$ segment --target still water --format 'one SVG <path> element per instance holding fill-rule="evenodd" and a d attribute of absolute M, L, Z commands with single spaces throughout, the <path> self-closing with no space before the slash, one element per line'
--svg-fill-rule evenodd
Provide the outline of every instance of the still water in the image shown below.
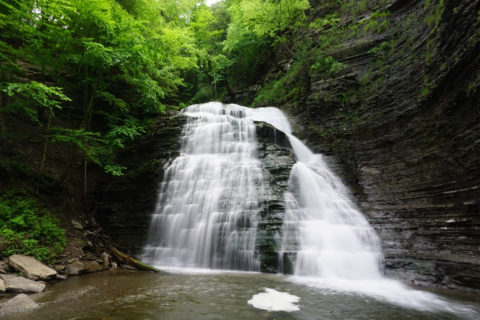
<path fill-rule="evenodd" d="M 48 284 L 45 293 L 33 295 L 34 300 L 42 306 L 37 310 L 4 317 L 3 319 L 33 319 L 37 320 L 50 319 L 102 319 L 106 320 L 123 319 L 233 319 L 390 319 L 478 319 L 480 307 L 480 298 L 468 295 L 449 292 L 435 292 L 435 296 L 429 292 L 416 290 L 410 295 L 414 300 L 423 299 L 422 295 L 433 297 L 437 302 L 432 304 L 424 303 L 415 304 L 411 301 L 390 301 L 372 293 L 349 293 L 343 290 L 322 288 L 303 279 L 303 283 L 296 282 L 295 278 L 279 275 L 252 273 L 215 272 L 193 270 L 189 271 L 169 270 L 171 274 L 165 275 L 131 271 L 116 270 L 70 278 L 68 281 Z M 289 312 L 271 312 L 255 308 L 247 303 L 254 295 L 265 292 L 265 287 L 299 297 L 299 311 Z"/>

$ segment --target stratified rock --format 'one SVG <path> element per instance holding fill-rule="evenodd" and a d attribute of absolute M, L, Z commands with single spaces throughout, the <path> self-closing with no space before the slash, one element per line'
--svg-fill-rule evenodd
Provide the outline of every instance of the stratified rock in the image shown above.
<path fill-rule="evenodd" d="M 5 284 L 3 279 L 0 279 L 0 293 L 2 293 L 6 292 Z"/>
<path fill-rule="evenodd" d="M 6 292 L 24 292 L 28 293 L 29 292 L 36 293 L 43 292 L 45 288 L 45 284 L 44 284 L 27 279 L 23 277 L 10 275 L 0 275 L 0 278 L 4 280 Z"/>
<path fill-rule="evenodd" d="M 152 213 L 155 209 L 155 203 L 158 196 L 157 191 L 162 179 L 165 166 L 170 159 L 179 155 L 178 151 L 180 136 L 187 118 L 184 114 L 173 112 L 168 112 L 159 119 L 149 130 L 150 134 L 144 135 L 135 141 L 134 145 L 125 149 L 118 157 L 119 164 L 128 168 L 123 176 L 112 176 L 103 182 L 99 182 L 95 192 L 96 204 L 94 217 L 109 235 L 112 241 L 118 244 L 126 254 L 134 255 L 141 254 L 146 241 Z"/>
<path fill-rule="evenodd" d="M 24 295 L 23 293 L 16 296 L 5 303 L 0 309 L 0 315 L 4 315 L 12 313 L 20 312 L 34 309 L 38 307 L 38 304 L 36 303 L 29 297 L 25 294 Z"/>
<path fill-rule="evenodd" d="M 9 264 L 17 271 L 22 273 L 26 277 L 33 280 L 47 280 L 55 278 L 57 272 L 54 270 L 46 266 L 34 258 L 32 257 L 20 255 L 13 255 L 9 257 Z"/>

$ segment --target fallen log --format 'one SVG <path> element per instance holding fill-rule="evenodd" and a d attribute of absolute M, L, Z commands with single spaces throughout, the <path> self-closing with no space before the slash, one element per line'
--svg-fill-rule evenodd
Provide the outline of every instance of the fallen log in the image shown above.
<path fill-rule="evenodd" d="M 137 269 L 147 271 L 151 271 L 161 273 L 166 273 L 166 272 L 155 268 L 149 265 L 143 263 L 125 254 L 116 248 L 112 246 L 109 246 L 109 250 L 114 257 L 115 257 L 122 262 Z"/>

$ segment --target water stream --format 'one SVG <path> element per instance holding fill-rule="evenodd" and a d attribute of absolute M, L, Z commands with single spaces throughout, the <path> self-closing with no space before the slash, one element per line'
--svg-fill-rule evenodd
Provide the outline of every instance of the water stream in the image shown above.
<path fill-rule="evenodd" d="M 460 293 L 439 291 L 432 293 L 427 291 L 409 290 L 415 293 L 410 297 L 396 303 L 371 295 L 321 289 L 300 283 L 291 282 L 286 276 L 254 273 L 207 271 L 200 269 L 169 269 L 170 275 L 161 275 L 150 273 L 118 270 L 74 277 L 67 281 L 47 284 L 46 292 L 31 296 L 41 307 L 37 310 L 5 316 L 2 320 L 22 320 L 29 319 L 42 320 L 51 319 L 90 320 L 94 319 L 117 320 L 184 320 L 188 319 L 211 320 L 254 320 L 258 319 L 271 320 L 341 320 L 350 319 L 381 320 L 385 319 L 398 320 L 408 319 L 423 320 L 441 320 L 478 319 L 478 315 L 471 310 L 480 310 L 480 301 L 478 296 L 471 296 Z M 253 296 L 265 291 L 265 287 L 299 297 L 298 311 L 290 312 L 271 312 L 255 308 L 247 303 Z M 410 304 L 420 297 L 420 301 L 415 305 Z M 423 303 L 428 299 L 433 302 Z"/>

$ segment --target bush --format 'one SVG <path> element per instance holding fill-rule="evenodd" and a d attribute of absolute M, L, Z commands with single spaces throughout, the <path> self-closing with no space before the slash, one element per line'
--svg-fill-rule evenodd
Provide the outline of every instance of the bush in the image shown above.
<path fill-rule="evenodd" d="M 37 259 L 44 262 L 50 262 L 55 256 L 63 251 L 66 245 L 65 230 L 59 227 L 60 223 L 58 219 L 52 213 L 47 210 L 39 208 L 37 201 L 28 197 L 26 192 L 21 190 L 14 190 L 0 198 L 0 251 L 5 257 L 14 254 L 21 254 L 33 256 Z"/>

